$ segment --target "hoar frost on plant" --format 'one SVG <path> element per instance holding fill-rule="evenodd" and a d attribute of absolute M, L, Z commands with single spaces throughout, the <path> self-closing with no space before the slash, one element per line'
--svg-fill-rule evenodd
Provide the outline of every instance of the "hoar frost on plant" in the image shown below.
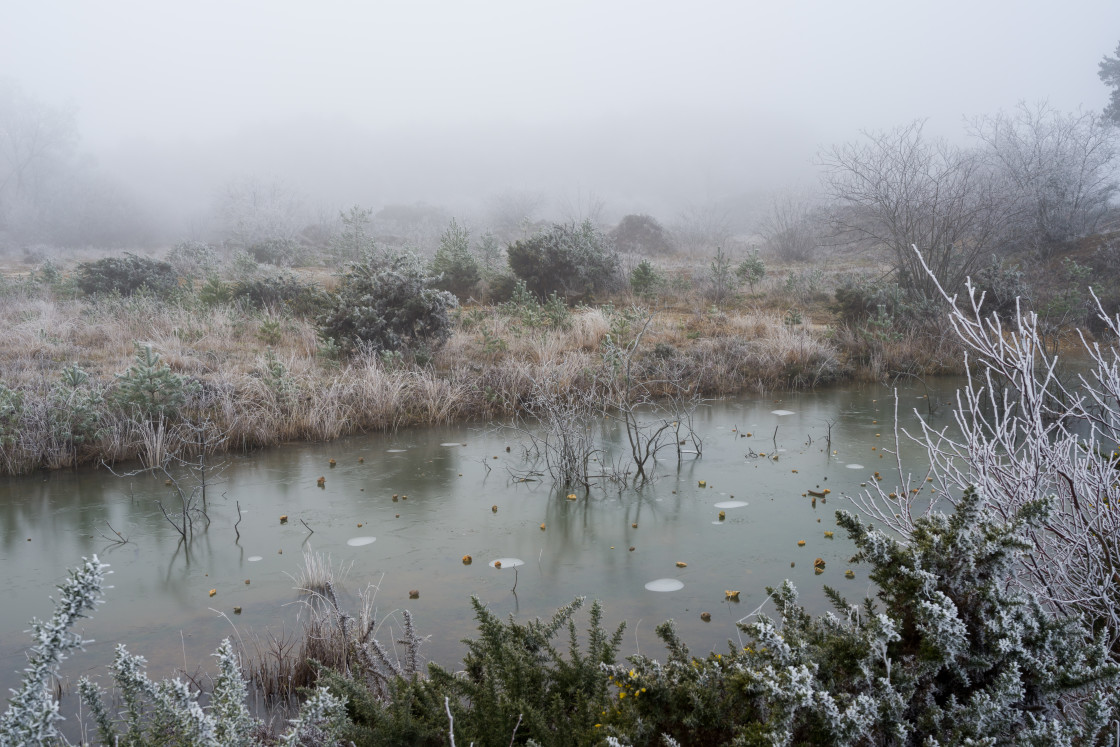
<path fill-rule="evenodd" d="M 1093 293 L 1100 317 L 1112 339 L 1104 344 L 1079 336 L 1088 367 L 1071 381 L 1060 376 L 1059 357 L 1046 346 L 1037 315 L 1016 305 L 1013 321 L 1006 327 L 997 316 L 982 316 L 983 295 L 968 281 L 963 301 L 937 287 L 950 306 L 949 321 L 967 350 L 968 384 L 957 393 L 955 415 L 958 436 L 921 420 L 921 433 L 900 432 L 925 446 L 929 454 L 935 495 L 930 499 L 919 490 L 926 476 L 909 475 L 898 461 L 899 486 L 885 489 L 876 481 L 869 492 L 853 499 L 860 510 L 906 537 L 912 536 L 916 518 L 932 511 L 941 500 L 955 504 L 967 486 L 973 485 L 987 498 L 988 509 L 1006 521 L 1028 505 L 1045 498 L 1054 502 L 1045 520 L 1028 526 L 1025 537 L 1028 546 L 1014 575 L 1016 581 L 1032 589 L 1054 612 L 1082 614 L 1091 626 L 1105 630 L 1113 658 L 1120 657 L 1120 445 L 1120 349 L 1120 317 L 1110 318 Z"/>
<path fill-rule="evenodd" d="M 120 644 L 110 669 L 121 705 L 107 709 L 102 689 L 83 676 L 76 688 L 102 743 L 137 745 L 155 743 L 249 747 L 261 744 L 257 736 L 262 723 L 251 717 L 245 704 L 246 684 L 231 640 L 225 638 L 214 655 L 218 661 L 218 672 L 208 704 L 203 707 L 193 686 L 178 678 L 155 682 L 147 677 L 144 657 L 131 654 Z M 31 620 L 31 631 L 34 642 L 28 654 L 29 663 L 19 689 L 13 691 L 8 708 L 0 717 L 0 743 L 6 747 L 65 742 L 56 725 L 62 718 L 49 686 L 67 655 L 91 643 L 69 629 L 102 601 L 107 566 L 94 557 L 70 572 L 70 578 L 59 587 L 61 594 L 50 621 Z M 348 722 L 345 700 L 320 687 L 307 701 L 280 740 L 285 745 L 335 745 Z"/>
<path fill-rule="evenodd" d="M 29 661 L 19 690 L 13 690 L 8 709 L 0 718 L 0 743 L 7 745 L 39 744 L 58 735 L 56 724 L 62 718 L 58 713 L 58 705 L 50 695 L 48 686 L 62 662 L 72 652 L 82 650 L 87 641 L 69 629 L 80 619 L 86 617 L 101 601 L 107 564 L 101 564 L 95 555 L 90 559 L 84 559 L 81 568 L 69 571 L 69 578 L 59 589 L 61 593 L 50 621 L 31 620 L 31 632 L 34 642 L 28 656 Z"/>

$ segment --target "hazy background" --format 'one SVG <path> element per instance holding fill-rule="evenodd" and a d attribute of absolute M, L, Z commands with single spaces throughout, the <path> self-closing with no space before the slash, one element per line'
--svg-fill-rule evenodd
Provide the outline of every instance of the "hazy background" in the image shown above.
<path fill-rule="evenodd" d="M 498 193 L 524 192 L 541 195 L 543 214 L 569 212 L 593 195 L 605 205 L 606 218 L 644 211 L 669 220 L 685 206 L 720 203 L 746 212 L 769 192 L 812 182 L 818 149 L 871 130 L 928 117 L 927 132 L 963 138 L 962 119 L 1045 98 L 1058 110 L 1103 109 L 1109 92 L 1097 77 L 1097 64 L 1120 40 L 1120 2 L 764 2 L 426 2 L 422 3 L 262 2 L 4 2 L 0 24 L 0 74 L 46 105 L 74 110 L 77 163 L 117 194 L 120 212 L 145 215 L 148 242 L 205 237 L 223 190 L 239 179 L 283 183 L 314 211 L 326 216 L 355 203 L 373 208 L 424 201 L 460 214 L 480 209 Z"/>

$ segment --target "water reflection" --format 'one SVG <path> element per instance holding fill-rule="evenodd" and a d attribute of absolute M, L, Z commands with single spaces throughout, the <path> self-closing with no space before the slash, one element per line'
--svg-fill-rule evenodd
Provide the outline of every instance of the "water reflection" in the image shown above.
<path fill-rule="evenodd" d="M 844 537 L 824 538 L 835 527 L 834 512 L 877 469 L 890 479 L 894 403 L 886 387 L 870 387 L 715 402 L 697 412 L 694 425 L 705 440 L 702 459 L 658 463 L 653 482 L 633 491 L 611 482 L 575 500 L 544 482 L 516 482 L 509 472 L 525 465 L 512 433 L 467 426 L 352 438 L 327 444 L 294 445 L 231 459 L 209 497 L 209 526 L 196 523 L 193 540 L 185 544 L 155 503 L 161 499 L 171 511 L 174 500 L 162 479 L 144 475 L 119 478 L 102 469 L 5 479 L 0 486 L 0 561 L 6 570 L 0 619 L 0 688 L 13 687 L 24 664 L 27 620 L 51 613 L 49 595 L 81 557 L 96 554 L 111 565 L 113 588 L 83 633 L 98 642 L 64 668 L 67 675 L 102 674 L 118 640 L 149 659 L 155 677 L 206 662 L 222 637 L 295 624 L 293 580 L 307 548 L 352 566 L 342 592 L 351 594 L 383 575 L 377 599 L 381 616 L 405 606 L 413 611 L 420 633 L 433 635 L 423 654 L 453 668 L 462 652 L 459 640 L 475 631 L 468 597 L 475 594 L 500 614 L 547 615 L 579 594 L 603 600 L 608 624 L 631 621 L 627 644 L 658 652 L 652 628 L 673 617 L 687 642 L 699 651 L 721 646 L 734 635 L 738 615 L 724 591 L 738 588 L 751 610 L 766 597 L 765 589 L 791 577 L 811 610 L 824 610 L 823 583 L 856 600 L 869 591 L 867 577 L 857 566 L 853 580 L 843 576 L 854 548 Z M 923 389 L 902 392 L 903 425 L 916 423 L 908 405 L 923 405 Z M 922 451 L 903 443 L 904 462 L 923 472 Z M 656 578 L 681 584 L 673 593 L 651 593 L 647 585 Z M 727 603 L 729 612 L 704 624 L 698 615 Z M 946 399 L 957 381 L 944 381 L 928 395 Z M 826 560 L 825 573 L 813 575 L 813 558 Z M 602 431 L 623 437 L 617 428 L 605 422 Z M 242 608 L 234 627 L 230 617 L 234 606 Z M 129 541 L 115 543 L 109 526 Z M 802 497 L 829 488 L 826 498 Z"/>

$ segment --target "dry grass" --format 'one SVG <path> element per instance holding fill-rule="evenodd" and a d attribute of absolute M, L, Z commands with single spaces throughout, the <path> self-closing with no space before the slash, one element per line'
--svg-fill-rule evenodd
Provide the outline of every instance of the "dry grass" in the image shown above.
<path fill-rule="evenodd" d="M 73 448 L 52 434 L 49 398 L 63 367 L 76 362 L 89 372 L 94 387 L 107 394 L 132 363 L 135 341 L 148 341 L 172 370 L 199 383 L 182 413 L 193 422 L 208 421 L 225 436 L 226 449 L 252 449 L 295 440 L 328 440 L 356 432 L 392 430 L 406 426 L 508 416 L 521 408 L 535 381 L 547 378 L 566 388 L 603 385 L 602 344 L 618 320 L 617 312 L 596 308 L 577 308 L 564 329 L 526 328 L 523 321 L 494 307 L 466 308 L 450 340 L 427 366 L 388 365 L 375 355 L 359 356 L 341 363 L 321 358 L 315 323 L 276 311 L 253 311 L 230 305 L 204 306 L 192 298 L 166 300 L 140 296 L 97 300 L 55 297 L 48 288 L 25 282 L 0 285 L 0 324 L 8 332 L 0 342 L 0 380 L 24 398 L 15 442 L 0 441 L 0 471 L 10 474 L 100 461 L 113 462 L 141 459 L 149 465 L 182 447 L 168 432 L 135 421 L 106 404 L 98 441 Z M 788 282 L 776 271 L 738 308 L 717 313 L 680 283 L 653 303 L 660 310 L 646 332 L 636 359 L 639 373 L 652 381 L 670 375 L 708 395 L 814 386 L 853 374 L 880 377 L 896 371 L 927 373 L 943 369 L 954 354 L 946 341 L 915 336 L 873 343 L 848 330 L 831 331 L 818 323 L 823 317 L 817 291 L 783 295 Z M 280 388 L 269 374 L 266 353 L 269 349 L 286 371 Z M 682 277 L 704 271 L 702 261 L 669 269 Z M 787 324 L 789 308 L 806 309 L 805 324 Z M 836 274 L 816 273 L 814 283 L 828 283 Z M 620 309 L 633 299 L 619 298 Z"/>

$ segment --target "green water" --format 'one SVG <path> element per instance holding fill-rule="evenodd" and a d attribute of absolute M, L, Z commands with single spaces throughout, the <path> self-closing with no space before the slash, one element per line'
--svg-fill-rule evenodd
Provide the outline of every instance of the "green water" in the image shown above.
<path fill-rule="evenodd" d="M 14 687 L 23 664 L 28 619 L 50 615 L 53 588 L 82 557 L 97 554 L 113 570 L 105 603 L 84 626 L 89 650 L 64 664 L 64 687 L 83 674 L 102 676 L 118 641 L 148 658 L 153 677 L 209 666 L 209 655 L 226 635 L 242 640 L 294 632 L 300 607 L 293 579 L 310 549 L 349 569 L 342 586 L 348 599 L 369 583 L 376 583 L 382 641 L 395 637 L 402 608 L 412 610 L 420 634 L 431 636 L 420 653 L 453 668 L 463 651 L 459 640 L 475 631 L 469 600 L 474 594 L 501 615 L 544 616 L 579 594 L 604 601 L 607 624 L 629 623 L 622 654 L 660 654 L 653 627 L 674 617 L 687 643 L 700 654 L 737 636 L 735 623 L 765 600 L 765 587 L 790 578 L 812 611 L 824 611 L 823 583 L 856 601 L 871 591 L 865 570 L 848 562 L 854 548 L 835 525 L 835 513 L 876 469 L 892 481 L 894 404 L 889 387 L 866 386 L 797 394 L 710 401 L 697 412 L 696 426 L 704 441 L 702 458 L 660 462 L 654 482 L 640 490 L 622 490 L 611 482 L 573 502 L 544 482 L 517 482 L 511 474 L 524 466 L 514 433 L 477 426 L 412 430 L 281 448 L 227 459 L 228 466 L 208 495 L 209 527 L 196 520 L 194 540 L 186 547 L 156 505 L 178 502 L 161 477 L 116 477 L 106 469 L 51 473 L 4 480 L 0 487 L 0 565 L 4 570 L 0 616 L 0 688 Z M 915 407 L 928 411 L 925 387 L 900 390 L 901 424 L 916 427 Z M 904 465 L 922 473 L 924 451 L 903 441 Z M 958 381 L 943 380 L 927 395 L 935 401 L 948 400 Z M 648 581 L 675 579 L 684 585 L 671 593 L 646 590 Z M 522 559 L 517 570 L 489 566 L 497 557 Z M 746 501 L 719 520 L 717 502 Z M 832 491 L 815 505 L 802 493 L 818 488 Z M 107 522 L 130 541 L 113 545 Z M 725 590 L 740 590 L 739 603 L 725 601 Z M 952 414 L 943 406 L 934 422 L 948 422 Z M 241 508 L 240 539 L 234 534 L 238 502 Z M 813 573 L 818 556 L 827 564 L 822 575 Z M 356 546 L 347 541 L 371 537 L 376 540 Z"/>

